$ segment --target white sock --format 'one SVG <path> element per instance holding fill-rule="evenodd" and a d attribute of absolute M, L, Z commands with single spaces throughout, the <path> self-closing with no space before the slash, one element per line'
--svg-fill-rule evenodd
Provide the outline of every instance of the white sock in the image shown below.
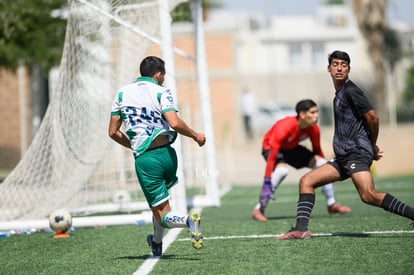
<path fill-rule="evenodd" d="M 271 178 L 272 187 L 273 193 L 274 193 L 281 183 L 285 178 L 288 174 L 288 168 L 286 167 L 276 167 L 276 168 L 273 172 Z"/>
<path fill-rule="evenodd" d="M 152 218 L 154 231 L 153 240 L 156 243 L 161 243 L 163 238 L 164 228 L 158 222 L 155 218 L 154 215 Z"/>
<path fill-rule="evenodd" d="M 333 185 L 334 184 L 330 183 L 323 186 L 322 187 L 322 191 L 325 197 L 326 202 L 327 206 L 329 206 L 335 203 L 334 192 Z M 327 162 L 325 159 L 321 158 L 318 160 L 317 160 L 314 166 L 314 168 L 320 167 L 321 166 Z"/>
<path fill-rule="evenodd" d="M 163 215 L 162 220 L 163 226 L 169 228 L 182 228 L 187 227 L 187 223 L 188 215 L 182 215 L 172 212 L 168 212 Z"/>

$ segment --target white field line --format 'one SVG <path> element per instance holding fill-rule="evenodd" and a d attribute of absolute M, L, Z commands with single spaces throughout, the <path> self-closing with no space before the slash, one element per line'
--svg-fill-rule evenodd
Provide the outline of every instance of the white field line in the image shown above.
<path fill-rule="evenodd" d="M 135 275 L 145 275 L 149 274 L 160 259 L 160 257 L 156 257 L 151 255 L 144 261 L 142 265 L 138 267 L 138 269 L 132 274 Z M 166 235 L 163 239 L 163 253 L 166 251 L 169 246 L 173 243 L 184 228 L 172 228 L 174 229 L 169 229 L 167 234 Z M 230 186 L 226 186 L 228 187 L 222 189 L 219 196 L 223 196 L 232 189 L 231 188 Z M 197 210 L 201 212 L 202 212 L 202 208 L 194 208 L 190 211 Z M 186 239 L 189 241 L 190 239 L 191 238 Z"/>
<path fill-rule="evenodd" d="M 352 232 L 344 232 L 322 233 L 312 233 L 312 237 L 338 236 L 349 236 L 356 235 L 354 236 L 369 235 L 375 235 L 410 234 L 414 234 L 414 230 L 410 230 L 408 231 L 404 230 L 400 230 L 398 231 L 374 231 Z M 207 240 L 216 240 L 237 239 L 247 239 L 270 238 L 275 238 L 282 235 L 282 234 L 275 235 L 271 234 L 264 234 L 262 235 L 245 235 L 223 236 L 205 237 L 202 239 Z M 191 239 L 187 238 L 183 238 L 181 239 L 176 240 L 178 241 L 188 241 Z"/>
<path fill-rule="evenodd" d="M 160 257 L 154 256 L 149 256 L 144 262 L 133 274 L 136 275 L 142 275 L 149 274 L 152 270 L 156 263 L 159 261 Z M 174 242 L 174 241 L 183 229 L 184 228 L 172 228 L 174 229 L 169 229 L 168 233 L 166 235 L 163 239 L 163 253 L 170 245 L 170 244 Z"/>

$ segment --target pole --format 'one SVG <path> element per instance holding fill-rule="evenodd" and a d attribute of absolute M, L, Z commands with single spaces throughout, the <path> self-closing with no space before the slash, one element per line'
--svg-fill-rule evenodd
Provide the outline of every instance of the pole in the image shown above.
<path fill-rule="evenodd" d="M 171 20 L 169 5 L 169 0 L 158 0 L 159 5 L 160 25 L 160 30 L 162 43 L 160 44 L 163 57 L 166 67 L 166 86 L 176 93 L 175 67 L 174 62 L 173 46 L 172 41 Z M 179 134 L 173 147 L 176 149 L 178 158 L 178 168 L 177 172 L 180 183 L 175 186 L 171 191 L 172 195 L 171 206 L 175 211 L 184 213 L 187 212 L 186 194 L 183 169 L 181 136 Z M 175 98 L 177 99 L 177 94 L 175 94 Z"/>
<path fill-rule="evenodd" d="M 206 193 L 207 197 L 213 200 L 211 205 L 219 207 L 220 205 L 220 199 L 217 181 L 216 155 L 215 148 L 214 129 L 213 124 L 210 94 L 208 76 L 208 71 L 206 59 L 205 50 L 202 7 L 201 0 L 193 0 L 196 30 L 196 49 L 197 71 L 199 86 L 201 110 L 204 129 L 206 137 L 206 145 L 207 171 Z"/>

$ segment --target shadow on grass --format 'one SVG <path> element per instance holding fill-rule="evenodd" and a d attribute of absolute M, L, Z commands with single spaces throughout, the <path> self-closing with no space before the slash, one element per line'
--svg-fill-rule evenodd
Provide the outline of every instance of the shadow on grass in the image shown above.
<path fill-rule="evenodd" d="M 375 238 L 375 237 L 382 238 L 399 238 L 403 237 L 412 238 L 412 236 L 399 234 L 391 235 L 385 233 L 383 234 L 376 234 L 361 232 L 335 232 L 331 233 L 312 234 L 312 238 L 336 237 L 345 237 L 364 238 L 372 237 Z"/>
<path fill-rule="evenodd" d="M 168 254 L 163 255 L 160 257 L 156 257 L 146 254 L 148 255 L 134 256 L 126 256 L 116 257 L 115 260 L 145 260 L 154 258 L 154 259 L 158 258 L 163 259 L 167 259 L 184 260 L 199 261 L 200 259 L 201 258 L 196 258 L 193 256 L 180 255 Z"/>
<path fill-rule="evenodd" d="M 290 219 L 294 219 L 297 217 L 295 216 L 291 215 L 293 216 L 281 216 L 267 217 L 267 220 L 279 220 Z"/>
<path fill-rule="evenodd" d="M 269 216 L 271 217 L 267 216 L 268 221 L 269 220 L 278 220 L 291 219 L 295 220 L 296 219 L 296 215 L 285 216 L 281 216 L 279 215 L 277 216 Z M 315 214 L 317 215 L 312 215 L 312 219 L 323 218 L 327 217 L 325 216 L 327 215 L 319 214 L 321 215 Z"/>
<path fill-rule="evenodd" d="M 312 235 L 312 238 L 329 237 L 347 237 L 362 238 L 366 238 L 371 236 L 371 234 L 362 232 L 335 232 L 327 234 L 323 234 L 317 235 L 319 234 Z"/>

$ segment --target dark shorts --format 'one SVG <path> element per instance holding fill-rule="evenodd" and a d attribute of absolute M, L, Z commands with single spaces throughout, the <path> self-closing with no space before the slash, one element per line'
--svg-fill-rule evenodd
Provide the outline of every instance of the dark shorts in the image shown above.
<path fill-rule="evenodd" d="M 333 159 L 327 162 L 328 164 L 333 166 L 339 173 L 342 181 L 350 177 L 354 173 L 364 171 L 370 171 L 370 167 L 372 163 L 372 159 L 371 161 L 370 158 L 358 156 L 350 156 L 346 159 L 341 160 L 337 159 Z"/>
<path fill-rule="evenodd" d="M 305 147 L 301 145 L 299 145 L 293 149 L 289 150 L 281 149 L 278 154 L 277 159 L 275 164 L 282 162 L 284 162 L 298 169 L 305 167 L 308 167 L 309 163 L 311 160 L 315 155 L 316 154 Z M 263 148 L 262 153 L 262 154 L 265 160 L 267 161 L 268 155 L 270 150 L 268 149 L 264 150 Z"/>

